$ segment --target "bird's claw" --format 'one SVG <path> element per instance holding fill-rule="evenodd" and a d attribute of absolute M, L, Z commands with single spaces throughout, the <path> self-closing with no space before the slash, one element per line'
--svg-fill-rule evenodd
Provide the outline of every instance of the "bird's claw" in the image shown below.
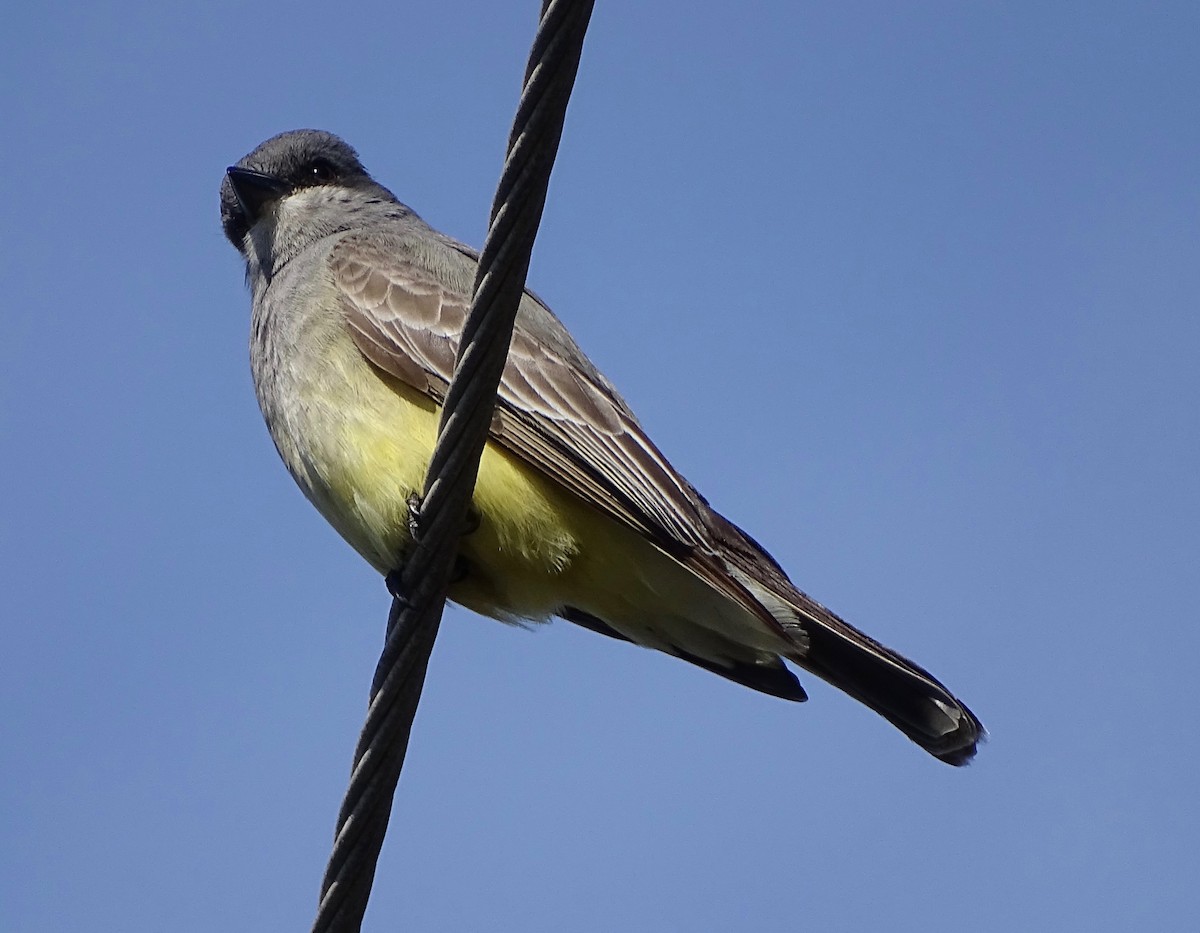
<path fill-rule="evenodd" d="M 414 542 L 419 538 L 420 529 L 421 510 L 423 504 L 420 496 L 414 492 L 407 498 L 408 514 L 408 529 L 410 537 Z"/>
<path fill-rule="evenodd" d="M 410 536 L 414 541 L 418 540 L 421 530 L 421 525 L 423 501 L 419 495 L 414 492 L 406 500 L 408 508 L 408 528 Z M 482 521 L 481 513 L 474 507 L 473 503 L 468 503 L 465 520 L 460 535 L 465 536 L 470 535 L 479 529 Z"/>

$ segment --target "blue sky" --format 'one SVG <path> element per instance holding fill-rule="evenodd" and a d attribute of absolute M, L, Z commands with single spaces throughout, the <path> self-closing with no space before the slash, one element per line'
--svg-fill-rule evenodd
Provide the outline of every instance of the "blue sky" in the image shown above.
<path fill-rule="evenodd" d="M 451 609 L 438 638 L 366 929 L 573 931 L 1194 929 L 1198 922 L 1197 578 L 1200 567 L 1200 186 L 1200 14 L 1192 3 L 795 4 L 598 4 L 530 278 L 625 395 L 663 449 L 713 503 L 767 546 L 806 591 L 934 671 L 979 712 L 993 737 L 969 770 L 942 767 L 876 717 L 811 677 L 806 707 L 765 698 L 672 660 L 560 624 L 525 633 Z M 309 926 L 388 605 L 382 584 L 305 502 L 276 458 L 253 399 L 247 360 L 248 300 L 238 259 L 219 231 L 217 190 L 224 168 L 270 134 L 311 125 L 351 140 L 373 173 L 439 228 L 480 243 L 535 22 L 536 3 L 213 4 L 187 9 L 155 3 L 23 4 L 8 12 L 0 49 L 4 138 L 0 445 L 8 478 L 0 536 L 0 924 L 7 930 L 290 930 Z"/>

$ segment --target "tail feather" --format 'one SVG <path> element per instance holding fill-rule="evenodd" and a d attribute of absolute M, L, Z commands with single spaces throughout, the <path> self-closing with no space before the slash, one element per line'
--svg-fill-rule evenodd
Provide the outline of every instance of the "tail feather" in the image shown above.
<path fill-rule="evenodd" d="M 759 658 L 754 662 L 727 658 L 723 661 L 711 660 L 677 646 L 673 646 L 670 653 L 679 658 L 734 682 L 772 696 L 796 702 L 806 701 L 808 697 L 796 676 L 778 657 Z M 597 617 L 574 607 L 564 607 L 558 614 L 563 618 L 580 626 L 618 640 L 632 642 L 631 638 Z"/>
<path fill-rule="evenodd" d="M 793 658 L 796 663 L 877 712 L 932 755 L 952 765 L 961 766 L 970 761 L 986 733 L 979 719 L 941 683 L 924 669 L 870 638 L 815 603 L 801 611 L 801 625 L 807 638 L 807 647 Z"/>
<path fill-rule="evenodd" d="M 933 756 L 959 767 L 970 761 L 987 732 L 973 712 L 927 671 L 861 632 L 797 589 L 777 562 L 752 537 L 711 509 L 708 514 L 711 530 L 719 545 L 721 566 L 775 623 L 794 648 L 785 657 L 877 712 Z"/>

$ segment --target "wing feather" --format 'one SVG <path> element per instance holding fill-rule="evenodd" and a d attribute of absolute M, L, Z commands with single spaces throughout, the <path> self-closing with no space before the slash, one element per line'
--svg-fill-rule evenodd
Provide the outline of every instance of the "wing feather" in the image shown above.
<path fill-rule="evenodd" d="M 714 543 L 714 514 L 647 437 L 624 401 L 578 349 L 551 312 L 531 294 L 525 294 L 500 387 L 492 434 L 496 441 L 594 507 L 645 536 L 779 632 L 782 627 L 749 588 L 728 572 Z M 453 371 L 458 339 L 469 308 L 469 290 L 474 271 L 474 255 L 456 244 L 432 258 L 398 237 L 393 241 L 367 240 L 351 234 L 332 250 L 330 267 L 353 338 L 366 359 L 385 372 L 441 403 Z M 459 266 L 448 276 L 445 264 Z"/>

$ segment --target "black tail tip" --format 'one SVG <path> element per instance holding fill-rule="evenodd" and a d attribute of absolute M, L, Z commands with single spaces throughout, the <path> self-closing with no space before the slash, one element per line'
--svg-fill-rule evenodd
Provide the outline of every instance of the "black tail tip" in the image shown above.
<path fill-rule="evenodd" d="M 921 743 L 929 753 L 941 761 L 956 767 L 961 767 L 971 763 L 977 753 L 979 746 L 987 740 L 987 733 L 983 726 L 973 715 L 970 719 L 960 724 L 958 729 L 936 741 L 922 741 Z"/>

